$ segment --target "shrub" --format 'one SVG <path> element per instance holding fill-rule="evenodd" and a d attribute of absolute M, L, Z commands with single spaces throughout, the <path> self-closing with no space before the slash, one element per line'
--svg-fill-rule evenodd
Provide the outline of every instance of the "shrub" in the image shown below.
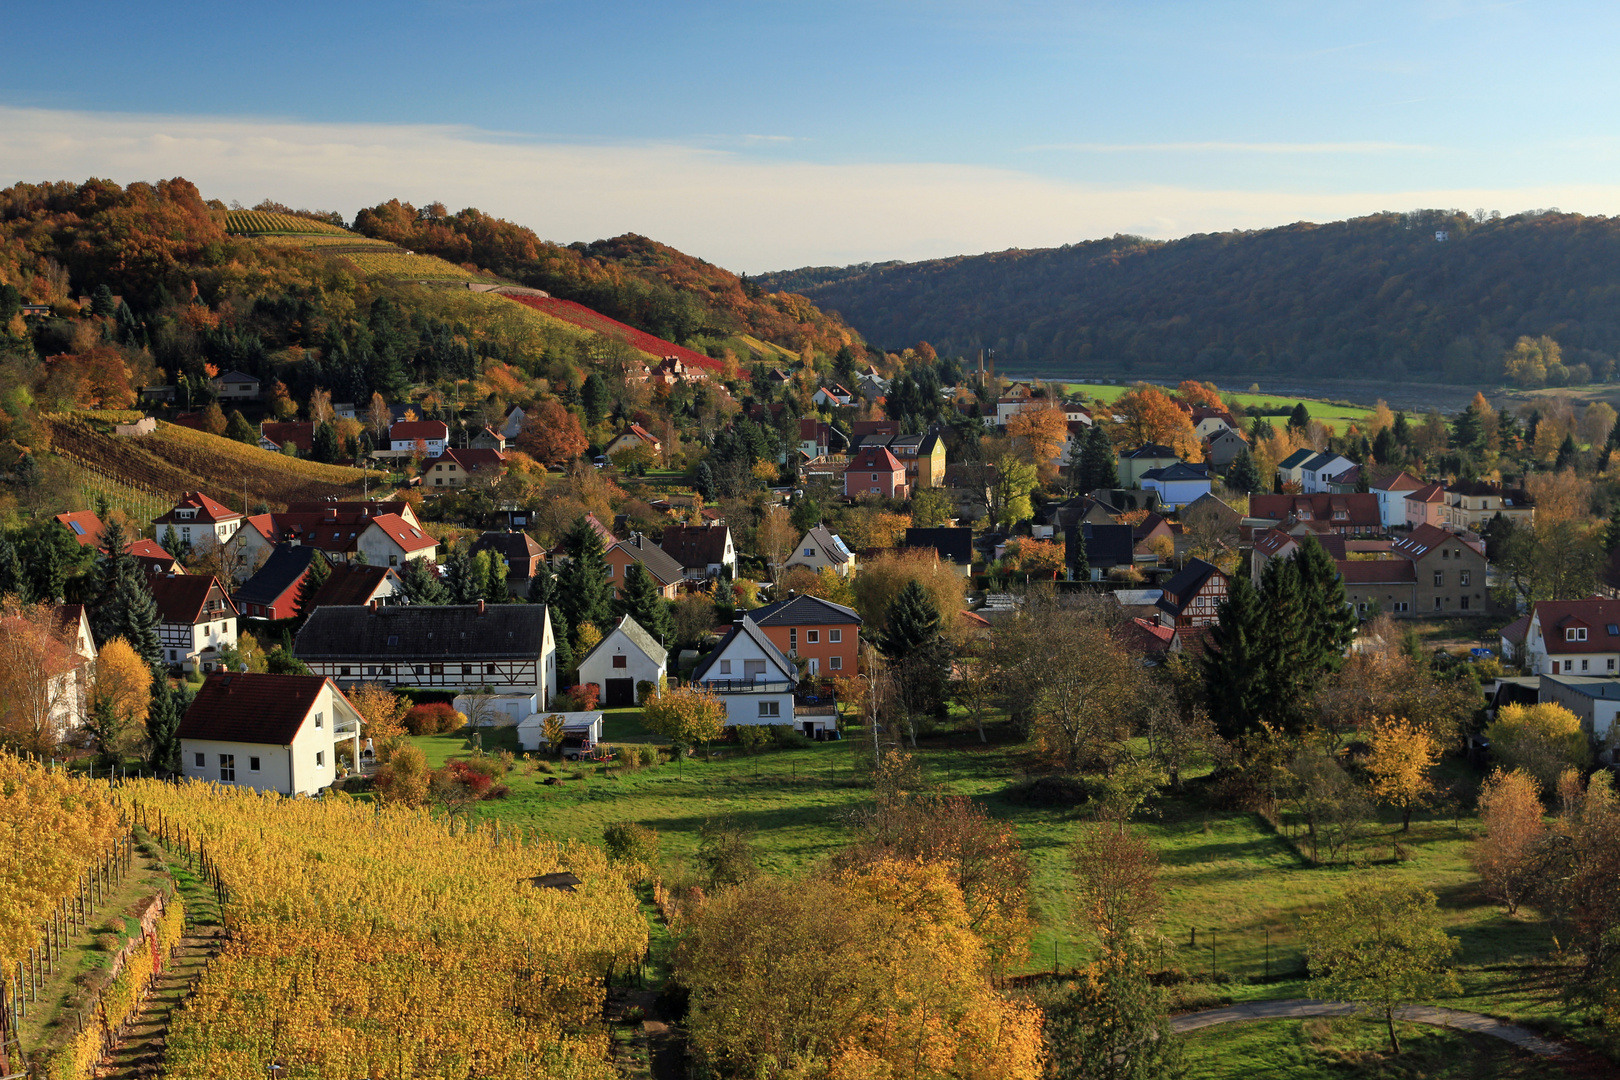
<path fill-rule="evenodd" d="M 660 753 L 657 748 L 651 745 L 642 745 L 636 749 L 641 767 L 646 768 L 656 767 L 661 761 Z"/>
<path fill-rule="evenodd" d="M 786 749 L 805 748 L 812 745 L 812 741 L 800 731 L 789 725 L 770 725 L 769 729 L 771 738 L 777 746 Z"/>
<path fill-rule="evenodd" d="M 454 731 L 460 727 L 460 716 L 450 703 L 434 702 L 413 706 L 405 715 L 403 722 L 408 731 L 414 736 L 430 735 Z"/>
<path fill-rule="evenodd" d="M 657 684 L 648 680 L 642 680 L 637 682 L 636 687 L 636 699 L 638 706 L 644 705 L 648 697 L 657 692 L 658 688 Z"/>
<path fill-rule="evenodd" d="M 596 709 L 600 696 L 600 687 L 592 682 L 569 687 L 567 694 L 579 703 L 580 707 L 577 711 L 588 711 Z"/>
<path fill-rule="evenodd" d="M 121 948 L 121 940 L 118 934 L 111 933 L 102 933 L 96 936 L 97 947 L 108 953 L 115 953 Z"/>
<path fill-rule="evenodd" d="M 622 821 L 610 824 L 604 828 L 604 845 L 611 859 L 616 861 L 637 863 L 651 867 L 659 862 L 660 846 L 659 836 L 656 830 L 633 822 Z"/>
<path fill-rule="evenodd" d="M 579 699 L 575 697 L 570 693 L 566 692 L 554 696 L 551 703 L 551 708 L 557 712 L 562 713 L 585 711 L 583 706 Z"/>
<path fill-rule="evenodd" d="M 543 760 L 539 760 L 534 762 L 535 767 L 541 772 L 549 775 L 554 773 L 555 769 L 551 762 Z"/>
<path fill-rule="evenodd" d="M 762 725 L 738 725 L 732 728 L 736 743 L 746 752 L 753 753 L 773 740 L 773 734 L 771 729 Z"/>

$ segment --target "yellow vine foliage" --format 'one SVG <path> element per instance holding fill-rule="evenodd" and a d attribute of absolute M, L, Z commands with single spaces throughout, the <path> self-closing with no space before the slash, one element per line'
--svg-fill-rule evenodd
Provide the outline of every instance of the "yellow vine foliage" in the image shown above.
<path fill-rule="evenodd" d="M 106 786 L 0 752 L 0 970 L 12 971 L 30 947 L 38 944 L 43 921 L 55 904 L 72 893 L 82 871 L 124 831 Z"/>
<path fill-rule="evenodd" d="M 171 1027 L 164 1072 L 178 1080 L 264 1075 L 273 1061 L 284 1063 L 288 1080 L 341 1077 L 482 1078 L 609 1078 L 608 1036 L 600 1021 L 604 974 L 644 955 L 648 929 L 625 876 L 598 848 L 479 828 L 400 805 L 377 807 L 342 798 L 288 799 L 233 787 L 136 781 L 123 787 L 124 799 L 152 819 L 158 811 L 202 841 L 229 890 L 226 919 L 233 935 Z M 583 880 L 574 893 L 533 887 L 532 877 L 565 870 Z"/>

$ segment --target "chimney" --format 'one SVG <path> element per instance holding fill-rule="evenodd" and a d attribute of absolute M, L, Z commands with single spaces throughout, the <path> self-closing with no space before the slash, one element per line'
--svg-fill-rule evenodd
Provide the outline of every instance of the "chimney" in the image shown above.
<path fill-rule="evenodd" d="M 480 598 L 477 604 L 479 614 L 481 615 L 485 614 L 486 608 L 486 599 Z"/>
<path fill-rule="evenodd" d="M 369 603 L 369 607 L 372 614 L 375 615 L 378 609 L 379 601 L 374 597 Z"/>

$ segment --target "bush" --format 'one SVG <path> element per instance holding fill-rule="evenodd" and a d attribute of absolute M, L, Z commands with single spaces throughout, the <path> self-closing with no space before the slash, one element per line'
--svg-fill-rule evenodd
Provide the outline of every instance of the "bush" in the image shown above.
<path fill-rule="evenodd" d="M 97 947 L 106 953 L 116 953 L 121 947 L 121 940 L 118 934 L 111 933 L 102 933 L 96 936 Z"/>
<path fill-rule="evenodd" d="M 1042 806 L 1076 806 L 1087 802 L 1090 796 L 1085 784 L 1077 778 L 1059 775 L 1054 775 L 1027 779 L 1008 788 L 1004 796 L 1010 802 Z"/>
<path fill-rule="evenodd" d="M 789 725 L 770 725 L 768 728 L 771 738 L 778 747 L 786 749 L 806 748 L 812 746 L 812 740 L 800 731 Z"/>
<path fill-rule="evenodd" d="M 632 822 L 623 821 L 610 824 L 604 828 L 604 845 L 610 858 L 615 861 L 637 863 L 650 867 L 655 866 L 659 862 L 660 842 L 657 830 Z"/>
<path fill-rule="evenodd" d="M 661 757 L 657 747 L 650 745 L 643 745 L 634 749 L 638 756 L 640 766 L 644 768 L 655 767 L 661 763 Z"/>
<path fill-rule="evenodd" d="M 586 683 L 568 687 L 567 695 L 579 703 L 579 709 L 571 711 L 588 711 L 596 709 L 600 696 L 600 687 L 593 683 Z"/>
<path fill-rule="evenodd" d="M 570 693 L 565 692 L 552 696 L 551 709 L 559 713 L 564 713 L 585 711 L 581 701 Z"/>
<path fill-rule="evenodd" d="M 636 688 L 636 699 L 638 706 L 644 706 L 649 696 L 657 692 L 658 688 L 657 684 L 651 681 L 645 680 L 637 681 Z"/>
<path fill-rule="evenodd" d="M 753 753 L 773 740 L 773 734 L 771 728 L 761 725 L 737 725 L 731 729 L 735 739 L 740 748 L 749 753 Z"/>
<path fill-rule="evenodd" d="M 412 736 L 430 735 L 455 731 L 460 727 L 461 721 L 460 716 L 450 703 L 434 702 L 414 706 L 404 716 L 403 723 Z"/>

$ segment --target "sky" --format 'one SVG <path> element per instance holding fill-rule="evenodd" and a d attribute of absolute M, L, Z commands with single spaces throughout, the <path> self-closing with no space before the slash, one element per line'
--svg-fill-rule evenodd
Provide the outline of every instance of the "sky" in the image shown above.
<path fill-rule="evenodd" d="M 739 272 L 1059 245 L 1122 232 L 1162 238 L 1426 207 L 1620 214 L 1619 5 L 1551 0 L 1321 3 L 1229 0 L 732 2 L 487 0 L 278 4 L 92 3 L 0 64 L 0 183 L 100 176 L 122 182 L 185 175 L 211 199 L 354 211 L 390 198 L 482 208 L 564 242 L 639 232 Z"/>

